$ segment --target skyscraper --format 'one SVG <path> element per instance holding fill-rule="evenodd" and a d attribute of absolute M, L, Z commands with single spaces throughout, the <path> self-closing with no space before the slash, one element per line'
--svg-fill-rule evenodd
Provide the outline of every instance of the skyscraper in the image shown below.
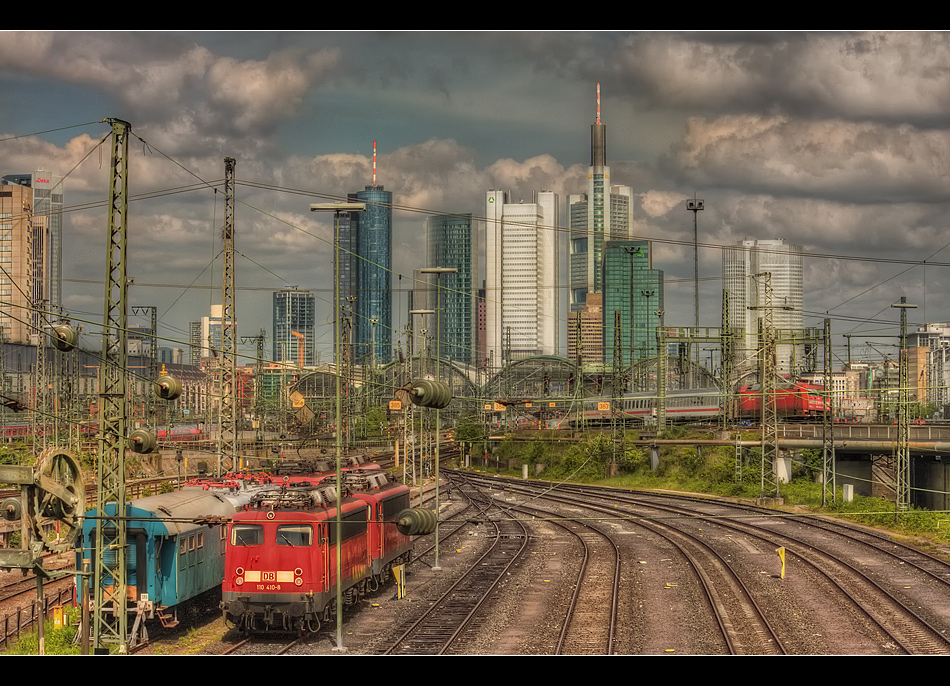
<path fill-rule="evenodd" d="M 604 326 L 603 293 L 588 293 L 586 303 L 581 310 L 568 312 L 567 337 L 568 358 L 583 367 L 604 364 Z"/>
<path fill-rule="evenodd" d="M 4 176 L 0 182 L 0 301 L 10 304 L 0 308 L 0 331 L 9 342 L 31 343 L 40 329 L 42 320 L 38 309 L 55 310 L 62 305 L 62 235 L 63 179 L 44 171 L 35 171 L 29 174 L 15 174 Z"/>
<path fill-rule="evenodd" d="M 606 162 L 606 128 L 600 117 L 600 83 L 597 87 L 597 107 L 595 123 L 591 127 L 591 160 L 586 194 L 569 194 L 567 203 L 570 225 L 570 307 L 571 311 L 578 311 L 585 305 L 587 292 L 600 292 L 603 288 L 603 278 L 601 272 L 603 261 L 603 243 L 608 240 L 629 239 L 633 237 L 633 188 L 621 185 L 610 185 L 610 169 Z"/>
<path fill-rule="evenodd" d="M 457 268 L 457 273 L 444 274 L 438 279 L 431 279 L 434 288 L 441 285 L 441 353 L 443 358 L 471 364 L 475 361 L 475 332 L 477 312 L 475 295 L 477 271 L 477 251 L 474 240 L 473 219 L 471 214 L 435 215 L 427 219 L 427 267 Z M 434 296 L 429 301 L 429 306 L 436 307 L 440 299 Z"/>
<path fill-rule="evenodd" d="M 772 316 L 774 328 L 786 332 L 803 329 L 803 279 L 801 246 L 787 244 L 781 239 L 771 240 L 742 240 L 734 247 L 723 248 L 723 287 L 728 293 L 729 325 L 743 329 L 743 336 L 736 347 L 735 366 L 740 375 L 754 371 L 757 367 L 759 321 L 763 316 L 766 303 L 764 273 L 769 273 L 772 293 Z M 777 346 L 776 367 L 778 373 L 786 377 L 798 373 L 803 358 L 804 346 L 778 342 Z"/>
<path fill-rule="evenodd" d="M 353 252 L 341 261 L 341 297 L 352 304 L 353 320 L 353 331 L 351 339 L 357 363 L 367 364 L 374 360 L 378 364 L 388 363 L 392 358 L 392 309 L 391 305 L 392 271 L 392 193 L 376 183 L 376 161 L 374 140 L 373 183 L 359 192 L 348 194 L 348 200 L 365 203 L 365 211 L 351 213 L 345 223 L 341 223 L 341 249 Z"/>
<path fill-rule="evenodd" d="M 511 360 L 536 355 L 558 355 L 559 288 L 558 196 L 550 191 L 537 192 L 533 203 L 510 203 L 507 191 L 490 190 L 486 199 L 486 340 L 487 354 L 496 367 L 506 360 L 505 352 L 510 346 Z"/>
<path fill-rule="evenodd" d="M 295 365 L 316 366 L 315 329 L 315 297 L 311 292 L 294 289 L 284 289 L 273 293 L 273 361 Z"/>
<path fill-rule="evenodd" d="M 664 309 L 663 272 L 652 268 L 651 243 L 645 240 L 618 240 L 604 243 L 603 337 L 605 365 L 613 365 L 616 353 L 622 367 L 631 366 L 642 360 L 657 357 L 656 333 L 660 323 L 659 311 Z M 620 320 L 619 337 L 616 328 L 617 312 Z M 615 349 L 619 338 L 620 350 Z"/>

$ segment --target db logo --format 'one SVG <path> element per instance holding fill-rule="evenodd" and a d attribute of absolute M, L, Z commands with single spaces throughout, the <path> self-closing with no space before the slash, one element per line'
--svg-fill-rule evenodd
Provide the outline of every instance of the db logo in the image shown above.
<path fill-rule="evenodd" d="M 273 571 L 266 572 L 262 572 L 262 582 L 275 582 L 277 579 L 277 573 Z"/>

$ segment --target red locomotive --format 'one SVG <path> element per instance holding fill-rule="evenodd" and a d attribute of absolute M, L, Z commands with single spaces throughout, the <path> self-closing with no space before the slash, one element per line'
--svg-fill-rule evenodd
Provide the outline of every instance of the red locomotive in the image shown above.
<path fill-rule="evenodd" d="M 775 392 L 776 412 L 777 416 L 789 419 L 803 419 L 820 415 L 827 409 L 828 402 L 822 386 L 815 385 L 802 382 L 797 382 L 793 384 L 778 385 Z M 739 412 L 741 417 L 755 419 L 761 417 L 761 385 L 740 387 L 740 403 Z"/>
<path fill-rule="evenodd" d="M 344 489 L 350 493 L 338 503 L 332 475 L 309 480 L 297 479 L 278 490 L 259 494 L 245 510 L 234 515 L 228 529 L 221 605 L 225 618 L 245 632 L 283 631 L 294 632 L 314 632 L 333 615 L 336 597 L 337 547 L 341 549 L 344 604 L 350 604 L 388 580 L 392 567 L 411 560 L 411 538 L 397 530 L 398 515 L 409 506 L 409 488 L 393 482 L 382 472 L 356 471 L 347 474 Z M 337 539 L 337 507 L 342 511 L 342 537 Z"/>

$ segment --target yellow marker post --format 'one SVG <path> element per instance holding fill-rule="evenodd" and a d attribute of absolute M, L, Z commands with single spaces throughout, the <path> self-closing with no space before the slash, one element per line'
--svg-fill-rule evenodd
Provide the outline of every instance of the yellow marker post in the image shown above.
<path fill-rule="evenodd" d="M 395 565 L 392 569 L 397 591 L 397 599 L 402 599 L 406 596 L 405 581 L 405 565 Z"/>
<path fill-rule="evenodd" d="M 776 550 L 781 560 L 782 564 L 781 578 L 785 580 L 785 553 L 786 549 L 783 547 L 781 547 Z"/>

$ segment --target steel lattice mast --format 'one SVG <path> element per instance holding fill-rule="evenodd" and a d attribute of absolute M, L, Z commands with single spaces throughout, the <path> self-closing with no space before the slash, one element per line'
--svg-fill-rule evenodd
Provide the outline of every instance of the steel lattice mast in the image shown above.
<path fill-rule="evenodd" d="M 219 448 L 217 471 L 219 476 L 222 472 L 222 461 L 227 461 L 227 468 L 235 467 L 237 454 L 236 443 L 236 408 L 234 382 L 236 374 L 235 344 L 236 338 L 234 272 L 234 185 L 235 159 L 227 156 L 224 160 L 225 170 L 225 204 L 224 225 L 222 230 L 223 248 L 222 313 L 221 329 L 222 333 L 222 346 L 220 362 L 220 415 Z"/>
<path fill-rule="evenodd" d="M 724 289 L 722 299 L 722 318 L 720 334 L 720 360 L 722 384 L 722 427 L 726 428 L 734 421 L 737 414 L 736 410 L 734 342 L 734 336 L 731 326 L 729 295 L 728 289 Z"/>
<path fill-rule="evenodd" d="M 900 329 L 899 374 L 899 385 L 897 415 L 898 437 L 898 446 L 896 470 L 897 492 L 896 513 L 909 511 L 911 503 L 910 490 L 909 415 L 909 396 L 908 351 L 906 347 L 907 309 L 917 306 L 907 304 L 906 296 L 902 296 L 899 304 L 891 306 L 900 309 L 901 318 Z"/>
<path fill-rule="evenodd" d="M 112 162 L 103 326 L 103 348 L 99 378 L 99 439 L 97 513 L 93 583 L 95 598 L 92 623 L 94 648 L 127 652 L 128 623 L 127 606 L 125 450 L 126 440 L 127 294 L 128 287 L 127 264 L 128 140 L 131 128 L 128 123 L 117 119 L 109 119 L 112 126 Z"/>
<path fill-rule="evenodd" d="M 831 319 L 827 317 L 824 321 L 824 387 L 826 399 L 826 406 L 823 415 L 823 469 L 822 480 L 823 484 L 822 499 L 822 506 L 836 502 L 836 482 L 834 436 L 834 404 L 832 362 Z"/>
<path fill-rule="evenodd" d="M 778 456 L 776 390 L 775 382 L 776 366 L 776 338 L 774 325 L 773 296 L 770 271 L 754 275 L 762 278 L 763 314 L 760 320 L 761 350 L 760 375 L 762 442 L 761 489 L 760 496 L 765 497 L 779 497 L 779 491 L 776 471 Z"/>
<path fill-rule="evenodd" d="M 264 353 L 266 334 L 265 330 L 261 329 L 259 335 L 253 336 L 241 336 L 241 342 L 244 343 L 256 342 L 255 386 L 254 405 L 255 416 L 257 420 L 257 428 L 255 432 L 255 441 L 259 447 L 263 443 L 264 435 L 264 382 L 263 375 Z"/>
<path fill-rule="evenodd" d="M 157 324 L 157 306 L 132 306 L 132 313 L 136 316 L 144 316 L 148 314 L 150 318 L 150 341 L 151 339 L 149 362 L 149 383 L 156 383 L 159 377 L 158 359 Z M 147 391 L 144 399 L 147 424 L 150 428 L 155 428 L 158 423 L 158 406 L 153 393 Z"/>

